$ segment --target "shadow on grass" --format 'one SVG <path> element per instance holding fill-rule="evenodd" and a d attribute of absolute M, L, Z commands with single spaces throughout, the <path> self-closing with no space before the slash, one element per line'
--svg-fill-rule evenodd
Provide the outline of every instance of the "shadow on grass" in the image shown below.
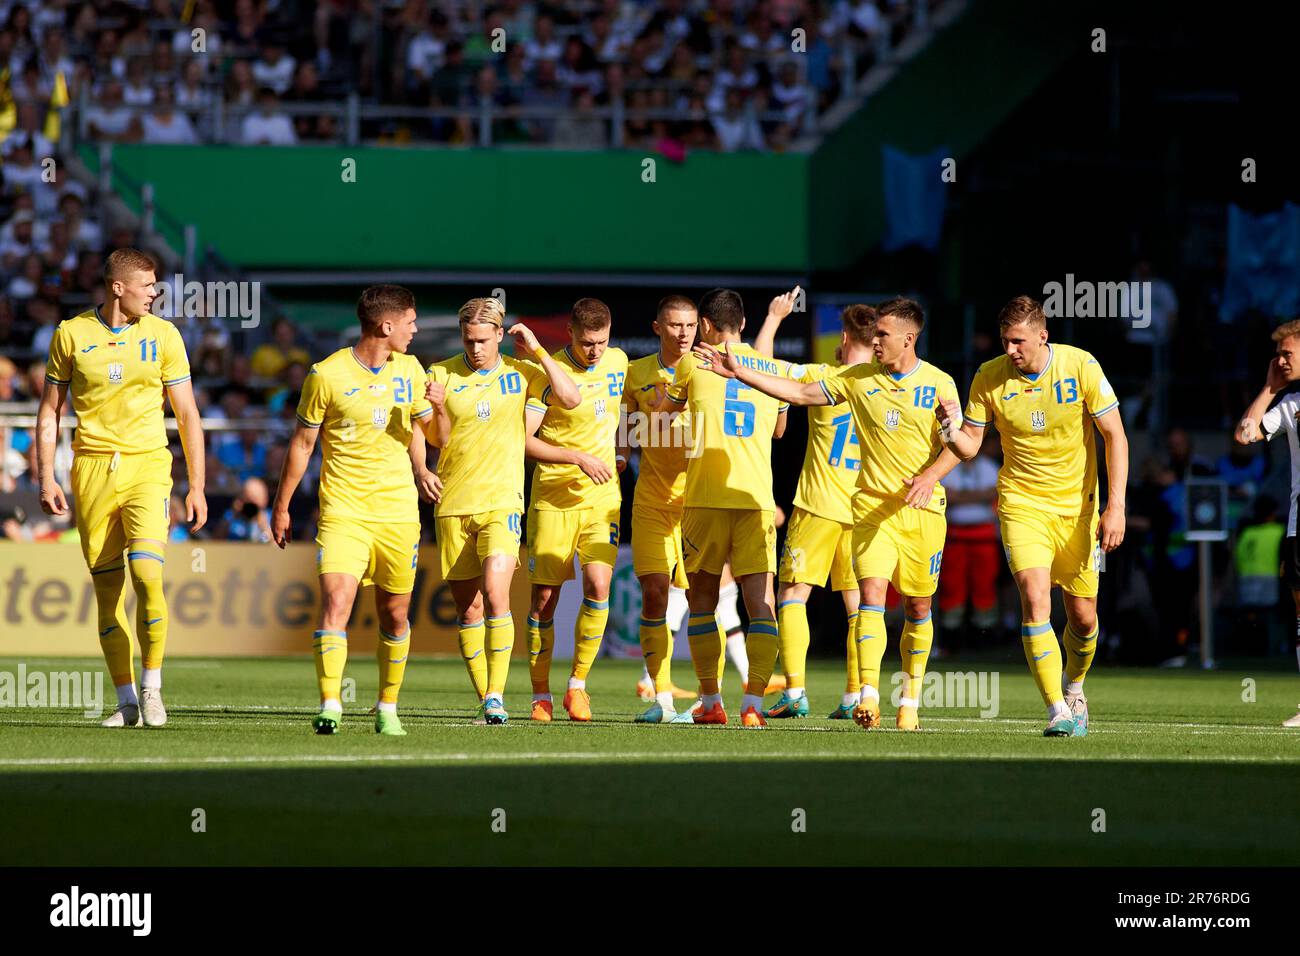
<path fill-rule="evenodd" d="M 758 759 L 709 764 L 564 765 L 319 767 L 114 773 L 30 773 L 0 777 L 6 810 L 0 819 L 0 865 L 733 865 L 737 864 L 906 865 L 956 864 L 1169 865 L 1294 864 L 1300 824 L 1294 812 L 1294 767 L 1095 763 L 1046 766 L 1029 762 L 976 761 L 821 763 Z M 206 832 L 193 832 L 194 810 L 206 813 Z M 1105 831 L 1097 832 L 1098 809 L 1105 812 Z"/>

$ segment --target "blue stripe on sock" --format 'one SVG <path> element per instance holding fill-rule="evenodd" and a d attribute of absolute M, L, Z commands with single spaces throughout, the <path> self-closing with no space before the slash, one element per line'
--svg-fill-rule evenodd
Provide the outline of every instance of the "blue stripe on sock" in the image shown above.
<path fill-rule="evenodd" d="M 486 622 L 490 625 L 500 625 L 508 622 L 512 622 L 512 615 L 509 614 L 501 617 L 488 617 Z"/>
<path fill-rule="evenodd" d="M 128 559 L 150 559 L 155 560 L 161 563 L 165 563 L 163 557 L 155 553 L 144 551 L 128 551 Z"/>
<path fill-rule="evenodd" d="M 714 622 L 708 624 L 701 624 L 688 626 L 688 636 L 695 636 L 717 632 L 717 626 Z"/>
<path fill-rule="evenodd" d="M 923 618 L 916 618 L 906 617 L 906 621 L 909 623 L 918 624 L 925 623 L 931 620 L 932 616 L 932 613 L 927 613 Z"/>
<path fill-rule="evenodd" d="M 804 604 L 805 602 L 801 600 L 797 599 L 792 599 L 784 601 L 778 603 L 778 610 L 783 607 L 788 605 L 799 604 Z"/>
<path fill-rule="evenodd" d="M 869 612 L 884 613 L 886 608 L 882 606 L 859 604 L 859 612 L 865 611 Z"/>
<path fill-rule="evenodd" d="M 314 632 L 314 637 L 328 636 L 329 635 L 338 636 L 346 638 L 346 631 L 321 629 Z"/>
<path fill-rule="evenodd" d="M 92 576 L 110 572 L 124 570 L 124 564 L 115 566 L 91 571 Z"/>
<path fill-rule="evenodd" d="M 607 610 L 609 606 L 609 600 L 597 601 L 591 599 L 585 598 L 583 600 L 583 606 L 595 610 Z"/>
<path fill-rule="evenodd" d="M 1052 627 L 1050 621 L 1045 623 L 1031 625 L 1022 623 L 1021 633 L 1022 637 L 1035 636 L 1051 631 Z"/>
<path fill-rule="evenodd" d="M 749 633 L 757 633 L 761 634 L 778 635 L 778 631 L 774 622 L 757 622 L 751 621 Z"/>
<path fill-rule="evenodd" d="M 657 619 L 648 619 L 642 616 L 639 620 L 641 626 L 654 627 L 660 626 L 666 624 L 666 617 Z"/>

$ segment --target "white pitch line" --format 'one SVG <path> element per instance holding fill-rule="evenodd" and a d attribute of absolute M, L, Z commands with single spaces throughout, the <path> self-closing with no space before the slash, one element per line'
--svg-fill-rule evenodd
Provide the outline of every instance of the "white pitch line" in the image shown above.
<path fill-rule="evenodd" d="M 503 764 L 542 761 L 598 762 L 637 761 L 679 763 L 734 762 L 777 759 L 843 761 L 910 760 L 918 761 L 979 759 L 1027 762 L 1077 760 L 1064 752 L 1055 755 L 940 753 L 847 753 L 831 751 L 723 752 L 690 753 L 649 751 L 588 752 L 524 752 L 512 754 L 457 753 L 371 754 L 309 754 L 173 757 L 64 757 L 0 759 L 2 767 L 123 766 L 227 766 L 285 764 L 444 763 L 485 763 Z M 1277 756 L 1228 756 L 1209 760 L 1193 755 L 1173 755 L 1158 757 L 1143 754 L 1110 756 L 1096 759 L 1105 762 L 1182 763 L 1274 763 L 1297 762 L 1296 758 Z"/>

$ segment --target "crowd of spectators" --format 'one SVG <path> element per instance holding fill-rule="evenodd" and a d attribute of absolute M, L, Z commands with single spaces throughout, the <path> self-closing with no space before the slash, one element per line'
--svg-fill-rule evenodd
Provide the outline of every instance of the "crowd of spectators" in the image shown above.
<path fill-rule="evenodd" d="M 338 105 L 353 91 L 367 103 L 421 108 L 424 115 L 366 122 L 365 138 L 479 142 L 478 117 L 486 104 L 496 111 L 491 127 L 493 141 L 547 143 L 568 147 L 610 146 L 713 149 L 780 149 L 874 63 L 882 46 L 897 43 L 912 27 L 917 0 L 578 0 L 447 3 L 431 0 L 195 0 L 53 0 L 37 5 L 0 1 L 0 69 L 8 66 L 10 98 L 40 114 L 64 91 L 74 104 L 87 93 L 87 133 L 96 140 L 166 143 L 209 141 L 279 144 L 339 138 Z M 619 130 L 597 111 L 616 104 L 629 111 Z M 536 109 L 542 116 L 518 116 L 519 108 Z"/>

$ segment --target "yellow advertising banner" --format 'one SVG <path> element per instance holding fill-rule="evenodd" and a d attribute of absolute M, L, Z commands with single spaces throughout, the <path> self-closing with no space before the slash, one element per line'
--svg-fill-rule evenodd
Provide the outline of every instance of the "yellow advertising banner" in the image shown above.
<path fill-rule="evenodd" d="M 314 545 L 302 543 L 280 550 L 273 545 L 227 542 L 196 541 L 167 544 L 164 584 L 170 618 L 167 643 L 168 656 L 243 656 L 303 654 L 310 649 L 319 607 Z M 0 542 L 0 656 L 94 656 L 98 654 L 96 605 L 90 576 L 77 543 L 20 543 Z M 422 547 L 411 604 L 412 654 L 458 654 L 458 631 L 454 601 L 440 572 L 436 547 Z M 357 653 L 375 650 L 378 633 L 371 588 L 359 592 L 349 627 L 349 645 Z M 515 656 L 526 655 L 526 621 L 529 597 L 528 575 L 521 566 L 514 578 L 511 599 L 517 634 Z M 127 582 L 128 619 L 134 627 L 134 591 Z"/>

